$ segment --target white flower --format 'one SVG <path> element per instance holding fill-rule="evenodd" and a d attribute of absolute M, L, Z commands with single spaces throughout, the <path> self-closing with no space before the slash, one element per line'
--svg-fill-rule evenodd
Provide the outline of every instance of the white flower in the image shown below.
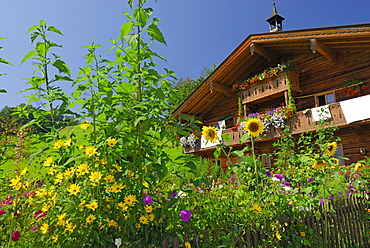
<path fill-rule="evenodd" d="M 121 238 L 116 238 L 115 240 L 115 244 L 117 247 L 121 246 Z"/>
<path fill-rule="evenodd" d="M 284 186 L 283 188 L 284 190 L 289 191 L 293 189 L 292 187 L 288 186 Z"/>
<path fill-rule="evenodd" d="M 280 179 L 276 177 L 275 177 L 270 178 L 274 181 L 280 181 Z"/>
<path fill-rule="evenodd" d="M 303 206 L 300 206 L 296 207 L 297 209 L 301 211 L 305 210 Z"/>

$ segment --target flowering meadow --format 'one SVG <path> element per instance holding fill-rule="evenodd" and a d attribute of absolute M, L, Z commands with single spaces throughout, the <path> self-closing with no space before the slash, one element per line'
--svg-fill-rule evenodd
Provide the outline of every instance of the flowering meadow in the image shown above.
<path fill-rule="evenodd" d="M 182 124 L 169 117 L 168 104 L 176 95 L 171 84 L 175 78 L 172 71 L 165 69 L 163 74 L 156 70 L 155 59 L 164 59 L 151 50 L 151 42 L 167 43 L 158 27 L 159 19 L 153 17 L 153 9 L 145 7 L 146 1 L 127 0 L 131 11 L 125 14 L 127 18 L 110 49 L 115 58 L 104 58 L 97 54 L 98 44 L 86 45 L 86 65 L 81 68 L 77 78 L 72 79 L 69 67 L 56 52 L 61 46 L 48 39 L 56 35 L 62 35 L 61 31 L 42 20 L 27 31 L 36 47 L 24 56 L 22 63 L 31 62 L 36 68 L 33 76 L 27 79 L 30 88 L 23 90 L 30 93 L 30 104 L 39 101 L 41 108 L 18 107 L 18 116 L 33 116 L 33 121 L 21 127 L 13 144 L 19 154 L 22 147 L 18 141 L 27 134 L 31 137 L 28 145 L 44 144 L 39 150 L 28 156 L 11 156 L 7 153 L 1 153 L 1 159 L 8 163 L 1 163 L 0 178 L 0 247 L 163 247 L 164 241 L 172 242 L 176 239 L 181 247 L 234 247 L 238 244 L 247 246 L 246 231 L 263 234 L 262 247 L 300 247 L 304 245 L 325 247 L 329 239 L 317 235 L 313 229 L 304 224 L 305 218 L 325 218 L 330 212 L 327 204 L 353 197 L 365 197 L 369 192 L 367 178 L 369 163 L 367 159 L 346 167 L 340 166 L 340 160 L 346 159 L 335 154 L 339 137 L 334 137 L 335 128 L 323 128 L 295 139 L 290 133 L 289 127 L 280 124 L 291 113 L 289 109 L 280 108 L 259 118 L 248 118 L 243 127 L 245 133 L 241 141 L 247 142 L 244 151 L 233 151 L 222 143 L 228 136 L 218 137 L 216 130 L 184 115 Z M 220 140 L 215 153 L 216 158 L 221 155 L 240 157 L 240 163 L 230 165 L 226 171 L 220 171 L 217 165 L 207 165 L 207 175 L 198 173 L 205 162 L 188 155 L 173 160 L 166 151 L 171 143 L 179 144 L 177 136 L 193 134 L 194 138 L 180 141 L 192 143 L 201 134 L 209 141 Z M 275 142 L 274 168 L 262 168 L 260 160 L 254 150 L 255 140 L 264 130 L 265 119 L 285 130 L 283 137 Z M 79 120 L 78 126 L 59 119 L 61 115 L 73 116 Z M 60 86 L 69 83 L 75 91 L 68 96 Z M 41 131 L 33 132 L 32 126 L 40 127 Z M 9 174 L 4 166 L 13 166 Z M 90 97 L 81 98 L 86 91 Z"/>

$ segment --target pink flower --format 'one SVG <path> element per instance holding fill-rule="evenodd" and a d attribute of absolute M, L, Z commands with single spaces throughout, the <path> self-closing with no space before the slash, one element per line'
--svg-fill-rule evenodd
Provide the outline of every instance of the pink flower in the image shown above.
<path fill-rule="evenodd" d="M 36 225 L 32 227 L 30 227 L 31 230 L 35 230 L 39 227 Z"/>
<path fill-rule="evenodd" d="M 0 218 L 5 212 L 5 210 L 0 210 Z"/>
<path fill-rule="evenodd" d="M 19 231 L 16 231 L 12 233 L 12 235 L 11 239 L 14 241 L 19 241 L 19 240 L 21 236 L 21 235 Z"/>

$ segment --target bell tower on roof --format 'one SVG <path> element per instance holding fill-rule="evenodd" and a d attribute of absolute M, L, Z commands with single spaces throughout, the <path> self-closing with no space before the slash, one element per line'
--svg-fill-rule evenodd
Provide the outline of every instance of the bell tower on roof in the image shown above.
<path fill-rule="evenodd" d="M 273 5 L 273 9 L 271 17 L 266 20 L 270 25 L 270 32 L 278 32 L 283 30 L 282 25 L 282 21 L 286 18 L 284 18 L 277 13 L 276 6 L 274 2 Z"/>

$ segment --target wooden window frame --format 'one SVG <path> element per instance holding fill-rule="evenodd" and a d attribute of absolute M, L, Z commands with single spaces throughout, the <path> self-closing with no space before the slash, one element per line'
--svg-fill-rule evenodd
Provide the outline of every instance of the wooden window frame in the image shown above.
<path fill-rule="evenodd" d="M 320 97 L 324 96 L 325 98 L 325 103 L 324 105 L 333 104 L 337 102 L 335 92 L 334 90 L 333 92 L 322 94 L 315 95 L 315 105 L 316 107 L 323 106 L 323 105 L 320 105 L 319 102 L 319 97 Z M 328 101 L 327 96 L 329 95 L 333 95 L 334 101 L 330 103 L 328 103 Z"/>

